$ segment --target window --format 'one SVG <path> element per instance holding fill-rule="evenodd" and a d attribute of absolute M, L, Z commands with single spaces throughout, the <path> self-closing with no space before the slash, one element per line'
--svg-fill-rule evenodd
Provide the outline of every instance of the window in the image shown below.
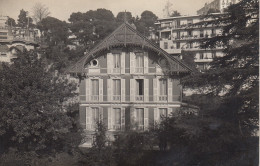
<path fill-rule="evenodd" d="M 212 52 L 212 58 L 213 60 L 216 56 L 216 52 Z"/>
<path fill-rule="evenodd" d="M 164 42 L 164 49 L 168 49 L 168 42 Z"/>
<path fill-rule="evenodd" d="M 189 26 L 192 24 L 193 24 L 193 20 L 192 19 L 188 19 L 187 22 Z"/>
<path fill-rule="evenodd" d="M 204 57 L 203 53 L 200 53 L 200 59 L 203 59 Z"/>
<path fill-rule="evenodd" d="M 136 108 L 135 111 L 135 116 L 134 114 L 136 127 L 139 127 L 137 128 L 143 130 L 144 124 L 144 109 L 142 108 Z"/>
<path fill-rule="evenodd" d="M 7 35 L 7 32 L 0 32 L 0 35 Z"/>
<path fill-rule="evenodd" d="M 97 79 L 92 79 L 91 82 L 91 90 L 92 88 L 91 93 L 91 100 L 94 100 L 95 101 L 99 99 L 98 94 L 99 96 L 99 80 Z"/>
<path fill-rule="evenodd" d="M 135 53 L 136 57 L 136 72 L 139 73 L 143 73 L 144 61 L 144 57 L 143 53 Z"/>
<path fill-rule="evenodd" d="M 144 90 L 144 80 L 142 79 L 136 79 L 136 100 L 138 101 L 142 101 L 143 100 Z"/>
<path fill-rule="evenodd" d="M 192 35 L 192 31 L 188 31 L 188 36 L 191 37 Z"/>
<path fill-rule="evenodd" d="M 176 45 L 177 45 L 177 49 L 180 49 L 180 42 L 177 42 Z"/>
<path fill-rule="evenodd" d="M 117 73 L 120 72 L 120 54 L 113 54 L 113 72 Z"/>
<path fill-rule="evenodd" d="M 204 37 L 204 33 L 203 30 L 200 30 L 200 37 Z"/>
<path fill-rule="evenodd" d="M 91 61 L 91 66 L 96 67 L 98 65 L 98 61 L 95 59 Z"/>
<path fill-rule="evenodd" d="M 113 100 L 118 101 L 120 101 L 121 93 L 121 80 L 119 79 L 114 79 L 113 82 Z"/>
<path fill-rule="evenodd" d="M 177 34 L 177 39 L 180 39 L 180 31 L 178 31 Z"/>
<path fill-rule="evenodd" d="M 160 87 L 158 88 L 160 88 L 160 92 L 159 101 L 163 101 L 167 100 L 167 80 L 165 79 L 160 79 L 159 82 Z"/>

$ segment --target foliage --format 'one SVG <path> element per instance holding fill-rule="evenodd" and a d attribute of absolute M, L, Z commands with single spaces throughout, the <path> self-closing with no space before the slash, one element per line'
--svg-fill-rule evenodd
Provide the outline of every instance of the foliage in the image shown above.
<path fill-rule="evenodd" d="M 48 68 L 42 59 L 38 57 L 37 53 L 33 52 L 24 52 L 15 59 L 13 64 L 9 65 L 3 65 L 3 70 L 0 71 L 1 84 L 0 89 L 1 98 L 0 99 L 0 111 L 1 117 L 0 130 L 1 146 L 6 150 L 10 147 L 15 147 L 20 151 L 51 152 L 54 150 L 60 150 L 69 149 L 76 146 L 77 141 L 73 142 L 69 142 L 70 133 L 76 131 L 74 117 L 66 111 L 69 107 L 63 103 L 75 95 L 73 91 L 77 90 L 74 84 L 59 76 L 54 76 L 48 69 Z"/>
<path fill-rule="evenodd" d="M 7 22 L 6 20 L 6 25 L 10 26 L 13 27 L 11 26 L 16 26 L 16 23 L 14 19 L 10 17 L 9 16 Z"/>
<path fill-rule="evenodd" d="M 43 32 L 43 36 L 46 38 L 48 45 L 57 45 L 61 43 L 66 43 L 68 38 L 69 33 L 68 32 L 68 26 L 66 22 L 53 17 L 45 17 L 47 18 L 43 18 L 37 25 L 38 28 Z"/>
<path fill-rule="evenodd" d="M 131 23 L 135 20 L 134 19 L 132 16 L 131 12 L 119 12 L 116 17 L 117 22 L 121 22 L 128 21 L 130 23 Z"/>
<path fill-rule="evenodd" d="M 158 18 L 153 12 L 149 11 L 145 10 L 147 11 L 142 12 L 140 20 L 136 20 L 136 25 L 137 31 L 138 31 L 146 36 L 149 36 L 151 32 L 156 32 L 156 27 L 154 23 L 157 19 Z"/>
<path fill-rule="evenodd" d="M 33 25 L 33 21 L 32 18 L 28 16 L 28 12 L 22 9 L 21 11 L 20 9 L 20 13 L 18 17 L 18 26 L 23 27 L 21 28 L 26 28 L 29 24 L 29 27 L 35 26 Z"/>
<path fill-rule="evenodd" d="M 170 17 L 174 17 L 181 16 L 181 14 L 176 10 L 174 10 L 170 15 Z"/>
<path fill-rule="evenodd" d="M 50 13 L 48 7 L 47 7 L 44 5 L 40 3 L 36 3 L 33 7 L 32 9 L 33 13 L 33 18 L 35 21 L 37 23 L 41 21 L 43 20 L 41 19 L 43 19 L 50 15 Z"/>
<path fill-rule="evenodd" d="M 113 14 L 110 10 L 102 9 L 98 9 L 94 11 L 92 10 L 88 11 L 85 13 L 79 13 L 81 12 L 76 13 L 72 13 L 69 19 L 70 23 L 71 21 L 70 29 L 74 35 L 76 35 L 80 43 L 83 44 L 89 48 L 93 47 L 94 44 L 102 40 L 103 39 L 114 30 L 117 26 L 116 21 Z"/>

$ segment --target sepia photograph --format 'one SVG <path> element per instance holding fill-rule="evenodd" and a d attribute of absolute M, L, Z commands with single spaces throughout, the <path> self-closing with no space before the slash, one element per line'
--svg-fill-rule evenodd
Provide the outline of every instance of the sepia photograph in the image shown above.
<path fill-rule="evenodd" d="M 259 166 L 259 0 L 0 0 L 0 166 Z"/>

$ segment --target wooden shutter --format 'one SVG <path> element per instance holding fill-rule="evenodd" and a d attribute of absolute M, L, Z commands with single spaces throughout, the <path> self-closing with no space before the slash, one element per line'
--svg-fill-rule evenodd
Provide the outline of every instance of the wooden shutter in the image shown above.
<path fill-rule="evenodd" d="M 112 120 L 111 117 L 111 107 L 108 107 L 108 130 L 111 130 L 112 127 L 110 126 L 112 126 L 111 121 Z"/>
<path fill-rule="evenodd" d="M 146 52 L 144 52 L 144 74 L 147 74 L 149 70 L 148 65 L 148 59 L 149 61 L 148 57 L 148 53 Z"/>
<path fill-rule="evenodd" d="M 107 101 L 112 101 L 112 79 L 107 79 Z"/>
<path fill-rule="evenodd" d="M 159 90 L 158 85 L 157 78 L 154 78 L 153 81 L 153 101 L 158 101 L 158 88 Z"/>
<path fill-rule="evenodd" d="M 113 54 L 112 53 L 108 53 L 107 56 L 107 73 L 110 74 L 112 73 L 113 57 Z"/>
<path fill-rule="evenodd" d="M 149 128 L 148 123 L 149 125 L 148 116 L 149 116 L 148 112 L 148 108 L 144 108 L 144 130 L 148 130 L 148 126 Z"/>
<path fill-rule="evenodd" d="M 172 87 L 173 87 L 172 83 L 172 79 L 170 78 L 167 79 L 168 91 L 168 102 L 172 102 L 173 101 L 172 96 Z"/>
<path fill-rule="evenodd" d="M 103 116 L 104 118 L 103 114 L 104 115 L 103 111 L 103 107 L 99 107 L 99 121 L 101 122 L 105 121 L 104 120 Z"/>
<path fill-rule="evenodd" d="M 112 107 L 111 109 L 111 129 L 114 130 L 115 128 L 114 129 L 115 117 L 115 111 Z"/>
<path fill-rule="evenodd" d="M 154 108 L 154 122 L 155 124 L 158 123 L 159 117 L 159 112 L 158 108 Z"/>
<path fill-rule="evenodd" d="M 121 130 L 125 130 L 125 108 L 121 108 Z"/>
<path fill-rule="evenodd" d="M 121 79 L 121 101 L 125 101 L 125 79 Z"/>
<path fill-rule="evenodd" d="M 121 55 L 121 66 L 120 64 L 121 68 L 121 74 L 125 74 L 125 52 L 122 52 Z"/>
<path fill-rule="evenodd" d="M 173 108 L 168 108 L 167 111 L 168 117 L 172 116 Z"/>
<path fill-rule="evenodd" d="M 99 79 L 99 101 L 103 101 L 103 79 Z"/>
<path fill-rule="evenodd" d="M 90 80 L 88 77 L 86 80 L 86 101 L 90 101 L 90 91 L 91 89 Z"/>
<path fill-rule="evenodd" d="M 144 101 L 149 101 L 149 79 L 144 79 Z"/>
<path fill-rule="evenodd" d="M 92 128 L 92 111 L 90 107 L 86 107 L 86 128 L 87 130 L 91 130 Z"/>
<path fill-rule="evenodd" d="M 136 83 L 135 79 L 130 79 L 130 101 L 135 101 L 135 91 L 136 91 L 135 87 Z"/>
<path fill-rule="evenodd" d="M 130 74 L 134 74 L 135 72 L 135 54 L 132 52 L 130 52 Z"/>
<path fill-rule="evenodd" d="M 130 123 L 131 127 L 130 125 L 131 129 L 134 127 L 135 127 L 136 118 L 135 109 L 136 108 L 132 107 L 130 109 Z"/>

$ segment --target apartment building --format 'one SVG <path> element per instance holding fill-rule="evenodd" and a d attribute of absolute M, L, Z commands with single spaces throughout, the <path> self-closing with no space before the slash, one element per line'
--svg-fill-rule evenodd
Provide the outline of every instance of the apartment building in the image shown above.
<path fill-rule="evenodd" d="M 8 18 L 7 16 L 0 16 L 0 62 L 5 62 L 10 63 L 12 58 L 15 58 L 17 54 L 17 51 L 30 50 L 34 49 L 39 46 L 38 42 L 39 36 L 39 30 L 35 29 L 28 28 L 12 27 L 11 27 L 5 24 Z"/>
<path fill-rule="evenodd" d="M 101 121 L 107 126 L 109 133 L 109 137 L 112 141 L 116 133 L 131 129 L 143 131 L 147 129 L 152 125 L 159 121 L 161 116 L 169 116 L 182 110 L 185 105 L 182 101 L 182 86 L 180 82 L 180 78 L 189 74 L 192 70 L 179 59 L 170 55 L 151 42 L 144 36 L 137 32 L 136 29 L 126 22 L 115 30 L 112 34 L 108 36 L 99 44 L 87 53 L 74 65 L 68 69 L 69 74 L 80 80 L 79 86 L 80 98 L 80 122 L 85 130 L 87 136 L 83 146 L 90 146 L 93 139 L 93 134 L 95 130 L 96 121 Z"/>
<path fill-rule="evenodd" d="M 204 17 L 200 15 L 195 15 L 193 16 L 182 16 L 159 19 L 157 21 L 155 24 L 158 25 L 160 47 L 168 53 L 172 55 L 179 55 L 185 52 L 194 57 L 194 60 L 199 70 L 206 70 L 209 66 L 209 62 L 211 62 L 214 57 L 219 56 L 223 56 L 223 48 L 218 47 L 213 49 L 204 49 L 200 48 L 200 42 L 202 39 L 209 38 L 213 37 L 217 35 L 221 32 L 221 27 L 216 26 L 214 25 L 210 25 L 204 26 L 196 24 L 205 21 Z"/>

